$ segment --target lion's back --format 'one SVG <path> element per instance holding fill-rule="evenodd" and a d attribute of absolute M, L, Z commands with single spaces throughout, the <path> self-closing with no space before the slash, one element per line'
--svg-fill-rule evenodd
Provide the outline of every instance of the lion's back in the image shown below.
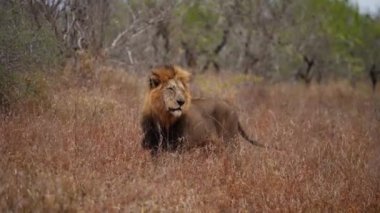
<path fill-rule="evenodd" d="M 217 99 L 204 99 L 196 98 L 198 99 L 193 99 L 191 105 L 187 114 L 186 115 L 186 136 L 192 144 L 204 143 L 202 142 L 206 141 L 225 140 L 229 140 L 238 134 L 237 125 L 238 127 L 238 119 L 237 114 L 234 108 L 230 104 L 223 100 Z"/>

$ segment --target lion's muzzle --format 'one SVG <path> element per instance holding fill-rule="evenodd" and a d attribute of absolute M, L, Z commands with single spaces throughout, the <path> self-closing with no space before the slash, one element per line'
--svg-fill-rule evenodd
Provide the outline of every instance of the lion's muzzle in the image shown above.
<path fill-rule="evenodd" d="M 182 107 L 185 103 L 186 102 L 182 99 L 180 99 L 176 101 L 178 105 L 178 107 L 169 107 L 168 109 L 171 114 L 175 117 L 180 117 L 182 114 Z"/>

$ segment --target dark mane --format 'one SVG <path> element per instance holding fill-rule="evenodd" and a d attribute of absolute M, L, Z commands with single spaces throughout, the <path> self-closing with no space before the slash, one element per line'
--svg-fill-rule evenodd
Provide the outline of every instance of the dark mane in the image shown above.
<path fill-rule="evenodd" d="M 173 151 L 177 150 L 181 147 L 183 140 L 185 125 L 186 116 L 183 116 L 180 118 L 168 128 L 161 127 L 159 123 L 150 116 L 145 116 L 142 120 L 142 127 L 144 130 L 144 134 L 143 138 L 142 143 L 143 148 L 151 150 L 152 155 L 156 155 L 159 150 L 166 151 Z"/>

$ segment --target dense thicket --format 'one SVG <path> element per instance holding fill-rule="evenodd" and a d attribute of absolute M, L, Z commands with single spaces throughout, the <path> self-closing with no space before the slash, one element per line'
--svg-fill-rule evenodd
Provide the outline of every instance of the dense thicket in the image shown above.
<path fill-rule="evenodd" d="M 162 63 L 177 63 L 200 72 L 210 70 L 232 70 L 238 72 L 252 73 L 271 79 L 287 79 L 295 77 L 309 83 L 314 79 L 319 82 L 332 77 L 346 77 L 355 80 L 379 62 L 380 40 L 380 21 L 378 17 L 360 14 L 355 6 L 344 0 L 277 0 L 271 1 L 249 0 L 206 0 L 169 1 L 137 0 L 86 1 L 72 0 L 13 0 L 0 2 L 1 8 L 0 50 L 1 70 L 30 70 L 30 64 L 51 65 L 65 57 L 70 58 L 77 57 L 79 52 L 85 52 L 95 56 L 101 56 L 130 70 L 141 70 L 149 66 Z"/>

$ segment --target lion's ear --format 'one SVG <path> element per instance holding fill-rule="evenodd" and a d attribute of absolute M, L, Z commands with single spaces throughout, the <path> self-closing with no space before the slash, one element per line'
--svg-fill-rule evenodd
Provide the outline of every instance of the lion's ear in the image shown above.
<path fill-rule="evenodd" d="M 150 89 L 153 89 L 159 86 L 160 82 L 160 81 L 157 75 L 156 74 L 152 74 L 149 79 L 149 83 Z"/>

